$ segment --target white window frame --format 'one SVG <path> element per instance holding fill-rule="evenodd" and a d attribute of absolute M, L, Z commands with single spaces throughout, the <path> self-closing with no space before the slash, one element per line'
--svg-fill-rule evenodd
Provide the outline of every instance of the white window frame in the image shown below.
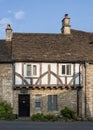
<path fill-rule="evenodd" d="M 59 67 L 59 75 L 64 76 L 72 76 L 73 72 L 73 68 L 72 64 L 60 64 Z M 70 74 L 67 74 L 67 66 L 71 66 L 70 69 Z M 62 66 L 65 66 L 65 70 L 64 74 L 62 74 Z"/>
<path fill-rule="evenodd" d="M 29 63 L 25 64 L 25 71 L 24 69 L 25 73 L 25 76 L 28 77 L 38 77 L 39 75 L 39 65 L 38 64 L 34 64 Z M 31 65 L 31 75 L 28 76 L 27 73 L 27 66 L 30 65 Z M 34 74 L 34 72 L 32 71 L 34 71 L 33 68 L 35 65 L 36 67 L 36 74 Z"/>
<path fill-rule="evenodd" d="M 28 65 L 30 66 L 30 70 L 31 72 L 29 73 L 33 73 L 32 72 L 31 66 L 32 68 L 31 64 L 28 64 L 26 66 L 26 75 L 27 77 L 31 77 L 32 74 L 28 75 L 27 74 L 28 73 L 27 70 Z"/>

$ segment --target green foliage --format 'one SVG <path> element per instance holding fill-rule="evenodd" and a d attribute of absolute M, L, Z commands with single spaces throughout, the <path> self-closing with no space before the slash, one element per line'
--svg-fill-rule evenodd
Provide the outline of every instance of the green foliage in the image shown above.
<path fill-rule="evenodd" d="M 71 119 L 75 120 L 76 118 L 76 113 L 72 110 L 67 107 L 66 107 L 62 110 L 60 111 L 62 112 L 60 112 L 62 116 L 65 120 L 70 119 Z"/>
<path fill-rule="evenodd" d="M 32 121 L 43 121 L 44 119 L 44 115 L 41 113 L 36 113 L 38 114 L 33 114 L 31 118 Z"/>
<path fill-rule="evenodd" d="M 47 115 L 45 115 L 45 119 L 49 121 L 57 121 L 58 120 L 58 116 L 53 115 L 49 114 Z"/>
<path fill-rule="evenodd" d="M 12 109 L 11 104 L 6 103 L 8 102 L 2 101 L 4 102 L 0 102 L 0 119 L 6 119 L 10 120 L 15 119 L 15 117 L 12 112 Z"/>
<path fill-rule="evenodd" d="M 33 114 L 31 118 L 32 121 L 57 121 L 58 119 L 58 117 L 57 116 L 48 114 L 49 115 L 45 115 L 41 113 L 36 113 L 38 114 Z"/>

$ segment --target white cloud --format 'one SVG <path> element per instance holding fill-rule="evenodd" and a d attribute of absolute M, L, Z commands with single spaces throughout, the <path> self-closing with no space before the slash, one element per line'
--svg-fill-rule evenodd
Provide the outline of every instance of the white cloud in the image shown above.
<path fill-rule="evenodd" d="M 24 19 L 25 15 L 25 12 L 23 11 L 19 11 L 15 13 L 15 18 L 19 20 Z"/>
<path fill-rule="evenodd" d="M 12 24 L 11 20 L 8 18 L 2 18 L 0 21 L 0 31 L 6 30 L 5 29 L 7 25 L 8 24 Z"/>
<path fill-rule="evenodd" d="M 12 23 L 10 19 L 8 18 L 2 18 L 0 21 L 0 25 L 4 25 L 10 23 L 11 24 Z"/>

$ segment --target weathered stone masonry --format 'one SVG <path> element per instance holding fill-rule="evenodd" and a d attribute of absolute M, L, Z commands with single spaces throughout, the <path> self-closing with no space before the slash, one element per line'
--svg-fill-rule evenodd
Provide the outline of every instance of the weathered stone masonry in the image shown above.
<path fill-rule="evenodd" d="M 30 90 L 29 89 L 28 94 L 30 94 L 30 116 L 33 114 L 38 113 L 42 113 L 47 114 L 51 113 L 52 114 L 59 114 L 60 112 L 60 110 L 64 109 L 65 105 L 66 106 L 77 112 L 77 96 L 76 92 L 77 94 L 76 90 L 65 90 L 67 89 L 63 90 L 61 89 L 62 90 L 58 89 L 50 90 L 45 89 L 47 90 L 40 89 L 42 90 L 34 89 L 36 90 Z M 49 112 L 48 109 L 48 100 L 47 96 L 50 95 L 55 95 L 53 94 L 58 95 L 58 111 L 56 111 L 54 112 L 55 111 Z M 23 94 L 19 92 L 21 91 L 19 90 L 14 90 L 14 113 L 17 114 L 18 114 L 18 94 Z M 41 104 L 41 108 L 39 109 L 35 109 L 35 95 L 37 95 L 37 94 L 41 95 L 41 99 L 42 97 L 41 102 L 42 100 Z"/>
<path fill-rule="evenodd" d="M 13 95 L 12 80 L 12 64 L 0 64 L 0 100 L 3 100 L 8 102 L 11 103 L 12 107 L 13 105 Z"/>
<path fill-rule="evenodd" d="M 93 64 L 87 64 L 86 71 L 86 116 L 89 117 L 93 117 Z"/>

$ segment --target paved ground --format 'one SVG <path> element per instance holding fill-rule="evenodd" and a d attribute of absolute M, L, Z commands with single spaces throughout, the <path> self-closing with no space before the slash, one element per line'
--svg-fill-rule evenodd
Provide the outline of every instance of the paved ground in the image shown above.
<path fill-rule="evenodd" d="M 13 122 L 7 121 L 0 121 L 0 130 L 93 130 L 93 122 L 38 122 L 22 121 L 11 121 Z"/>

